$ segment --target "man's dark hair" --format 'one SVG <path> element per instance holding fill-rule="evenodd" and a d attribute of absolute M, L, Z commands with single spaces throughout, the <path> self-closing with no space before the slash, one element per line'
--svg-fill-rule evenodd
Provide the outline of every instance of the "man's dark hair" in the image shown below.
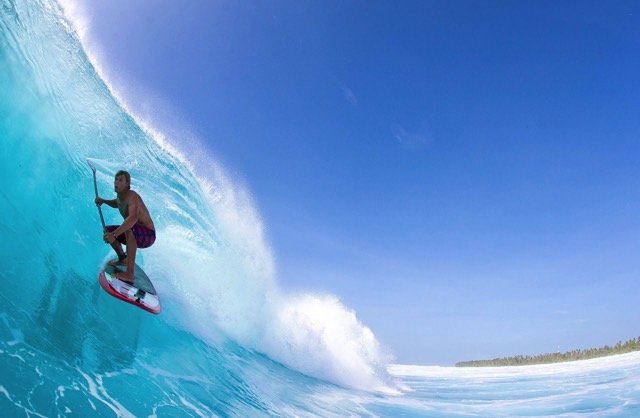
<path fill-rule="evenodd" d="M 131 181 L 131 178 L 129 173 L 127 171 L 121 170 L 117 172 L 115 176 L 116 178 L 122 175 L 124 175 L 128 183 L 132 182 Z"/>

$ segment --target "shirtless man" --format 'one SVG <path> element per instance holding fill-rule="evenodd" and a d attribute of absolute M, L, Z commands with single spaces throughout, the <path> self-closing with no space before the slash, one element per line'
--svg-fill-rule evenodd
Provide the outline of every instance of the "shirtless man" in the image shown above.
<path fill-rule="evenodd" d="M 130 174 L 122 170 L 115 174 L 114 188 L 117 195 L 116 199 L 106 200 L 96 196 L 95 203 L 99 205 L 106 204 L 113 208 L 118 208 L 124 219 L 123 225 L 110 225 L 106 227 L 103 239 L 112 246 L 118 256 L 117 260 L 111 261 L 107 264 L 114 266 L 118 265 L 127 266 L 126 272 L 115 273 L 115 277 L 130 283 L 134 282 L 134 268 L 137 249 L 150 247 L 155 241 L 155 227 L 148 210 L 139 194 L 134 191 L 130 190 Z M 127 253 L 123 251 L 122 244 L 126 245 Z"/>

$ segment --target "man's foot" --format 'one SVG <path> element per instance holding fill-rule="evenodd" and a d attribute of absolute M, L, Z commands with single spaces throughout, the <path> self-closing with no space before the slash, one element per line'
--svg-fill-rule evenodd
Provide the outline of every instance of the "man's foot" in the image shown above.
<path fill-rule="evenodd" d="M 122 258 L 124 259 L 115 259 L 108 262 L 107 263 L 108 265 L 113 266 L 126 266 L 127 264 L 127 258 Z"/>
<path fill-rule="evenodd" d="M 127 265 L 127 258 L 128 256 L 126 252 L 122 253 L 124 254 L 117 254 L 118 258 L 119 259 L 109 261 L 107 264 L 111 266 L 123 266 Z"/>
<path fill-rule="evenodd" d="M 134 276 L 132 272 L 118 272 L 113 275 L 113 277 L 132 285 L 134 284 Z"/>

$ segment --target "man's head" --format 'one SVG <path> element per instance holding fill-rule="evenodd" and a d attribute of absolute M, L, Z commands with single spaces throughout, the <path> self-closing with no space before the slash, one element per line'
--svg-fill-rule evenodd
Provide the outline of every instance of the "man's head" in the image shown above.
<path fill-rule="evenodd" d="M 114 183 L 114 188 L 116 193 L 120 193 L 126 191 L 130 189 L 130 175 L 127 171 L 121 170 L 116 173 Z"/>

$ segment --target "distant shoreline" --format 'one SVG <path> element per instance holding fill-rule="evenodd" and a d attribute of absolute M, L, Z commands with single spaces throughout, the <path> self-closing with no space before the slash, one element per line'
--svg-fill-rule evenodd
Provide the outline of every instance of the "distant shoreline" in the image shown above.
<path fill-rule="evenodd" d="M 628 340 L 624 343 L 620 341 L 613 346 L 606 345 L 602 347 L 583 350 L 579 349 L 563 353 L 557 352 L 531 356 L 520 355 L 511 357 L 499 358 L 491 360 L 481 360 L 465 361 L 456 363 L 454 367 L 490 367 L 530 365 L 550 364 L 606 357 L 608 356 L 628 353 L 636 351 L 640 351 L 640 337 Z"/>

